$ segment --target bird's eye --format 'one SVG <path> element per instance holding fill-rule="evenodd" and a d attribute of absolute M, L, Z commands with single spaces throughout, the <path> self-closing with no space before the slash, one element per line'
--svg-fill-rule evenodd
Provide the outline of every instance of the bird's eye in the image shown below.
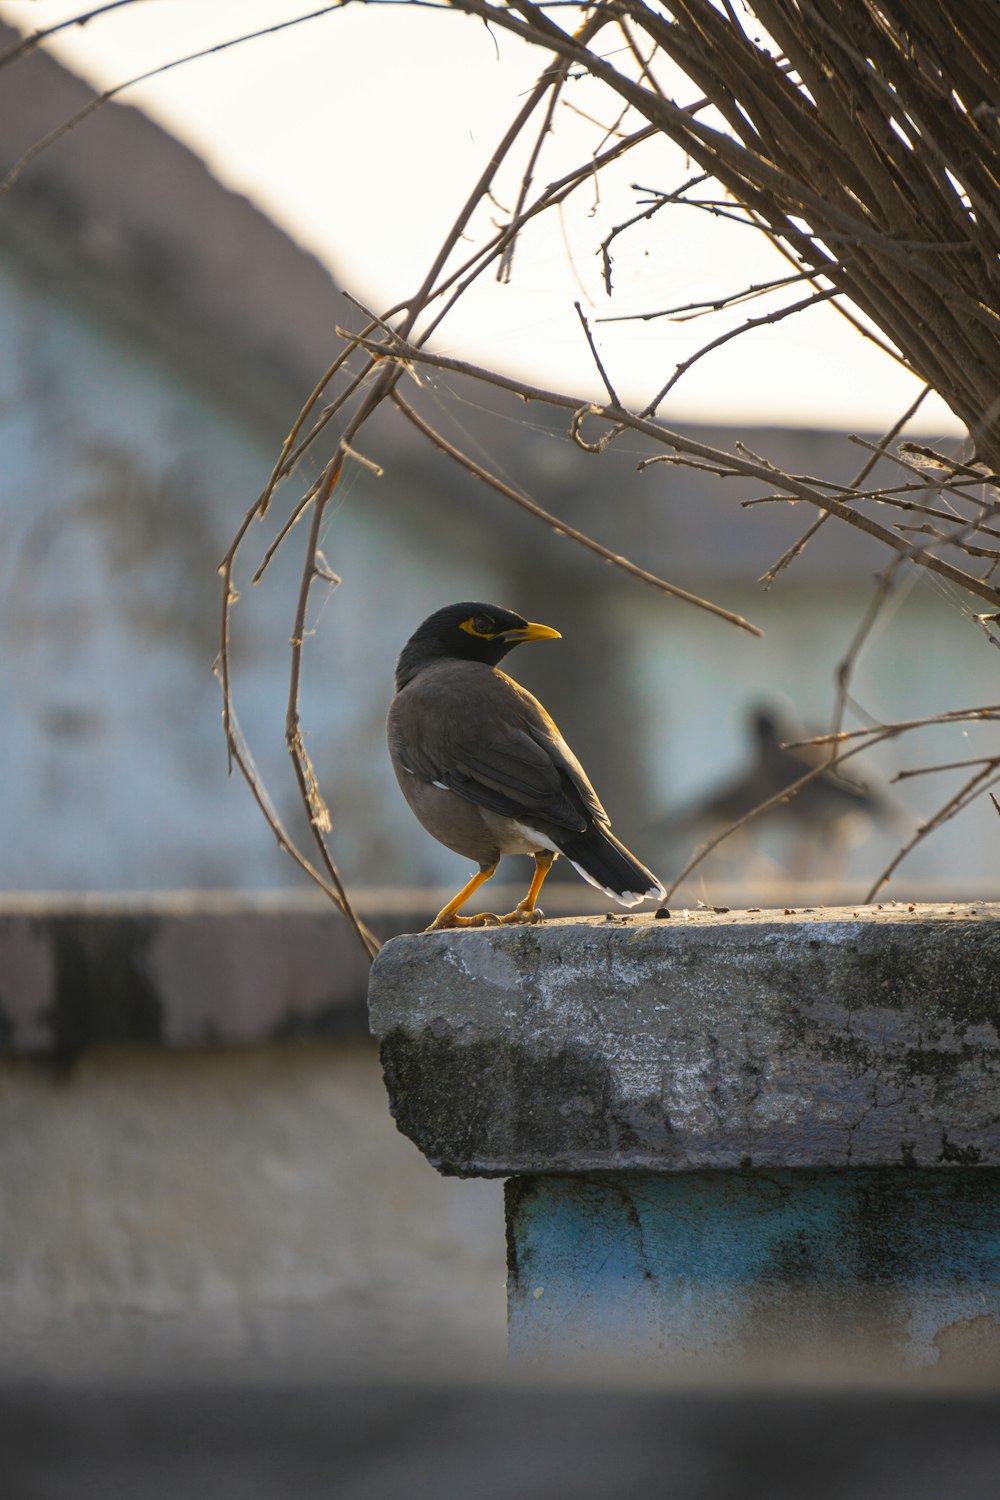
<path fill-rule="evenodd" d="M 495 623 L 491 617 L 484 615 L 477 615 L 472 618 L 472 624 L 473 628 L 476 633 L 484 636 L 493 633 L 495 627 Z"/>

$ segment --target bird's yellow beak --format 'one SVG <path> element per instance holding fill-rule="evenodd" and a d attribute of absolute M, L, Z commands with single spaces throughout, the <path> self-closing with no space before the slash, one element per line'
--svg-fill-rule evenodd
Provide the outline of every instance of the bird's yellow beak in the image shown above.
<path fill-rule="evenodd" d="M 503 632 L 502 638 L 508 641 L 517 643 L 540 640 L 550 640 L 561 639 L 561 634 L 556 630 L 538 623 L 529 623 L 526 627 Z"/>

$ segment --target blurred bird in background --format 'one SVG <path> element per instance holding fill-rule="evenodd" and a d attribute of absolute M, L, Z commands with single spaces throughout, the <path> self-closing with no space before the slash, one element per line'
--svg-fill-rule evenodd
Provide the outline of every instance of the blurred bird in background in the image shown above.
<path fill-rule="evenodd" d="M 850 851 L 879 827 L 902 834 L 910 826 L 907 812 L 866 773 L 864 781 L 827 767 L 787 799 L 781 800 L 720 845 L 718 865 L 730 879 L 745 881 L 763 871 L 778 872 L 797 883 L 812 879 L 832 888 L 841 877 Z M 689 852 L 696 843 L 708 842 L 774 796 L 778 797 L 811 770 L 829 760 L 829 746 L 788 745 L 807 736 L 772 704 L 755 706 L 746 715 L 750 752 L 742 770 L 691 804 L 667 814 L 655 822 L 650 830 L 662 847 Z"/>

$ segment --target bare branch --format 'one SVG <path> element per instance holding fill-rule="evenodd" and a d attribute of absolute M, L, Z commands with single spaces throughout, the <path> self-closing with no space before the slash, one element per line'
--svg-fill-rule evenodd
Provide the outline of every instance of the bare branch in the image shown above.
<path fill-rule="evenodd" d="M 876 446 L 875 453 L 856 475 L 852 485 L 855 489 L 863 483 L 889 445 L 914 416 L 930 391 L 931 387 L 926 385 L 889 431 Z M 776 577 L 798 557 L 812 538 L 828 520 L 828 513 L 815 519 L 803 535 L 784 552 L 758 581 L 768 590 Z"/>
<path fill-rule="evenodd" d="M 141 73 L 101 93 L 74 114 L 33 144 L 13 165 L 0 183 L 0 196 L 10 191 L 25 170 L 44 152 L 78 126 L 104 105 L 126 90 L 191 62 L 229 50 L 246 42 L 256 40 L 305 23 L 342 8 L 346 0 L 337 0 L 336 4 L 330 4 L 285 21 L 273 24 L 185 55 Z"/>
<path fill-rule="evenodd" d="M 613 404 L 602 405 L 540 387 L 463 361 L 429 352 L 401 341 L 392 349 L 359 338 L 362 347 L 377 351 L 382 357 L 450 370 L 519 394 L 526 401 L 536 401 L 577 412 L 585 412 L 614 426 L 629 428 L 674 449 L 680 463 L 686 455 L 728 473 L 763 480 L 789 492 L 790 496 L 805 500 L 876 539 L 918 564 L 1000 607 L 1000 591 L 926 551 L 915 552 L 891 530 L 773 467 L 727 454 Z"/>
<path fill-rule="evenodd" d="M 665 398 L 689 369 L 712 351 L 757 328 L 782 321 L 786 317 L 794 315 L 833 298 L 838 294 L 835 288 L 817 292 L 807 298 L 762 316 L 746 320 L 743 324 L 720 335 L 703 346 L 694 354 L 677 366 L 674 373 L 654 398 L 643 410 L 642 416 L 654 415 Z"/>
<path fill-rule="evenodd" d="M 108 0 L 105 4 L 95 7 L 42 29 L 27 34 L 20 41 L 0 55 L 0 67 L 25 56 L 51 37 L 67 29 L 83 26 L 105 14 L 136 3 L 141 3 L 141 0 Z"/>
<path fill-rule="evenodd" d="M 994 758 L 985 765 L 919 829 L 900 849 L 874 882 L 865 898 L 865 903 L 873 901 L 883 886 L 887 884 L 894 872 L 914 848 L 932 833 L 949 821 L 992 785 L 1000 780 L 1000 771 L 996 771 L 998 760 Z"/>
<path fill-rule="evenodd" d="M 891 779 L 893 783 L 925 775 L 958 769 L 964 769 L 973 765 L 979 766 L 986 765 L 991 766 L 1000 765 L 1000 757 L 980 756 L 957 761 L 910 769 L 904 769 L 897 772 Z"/>
<path fill-rule="evenodd" d="M 817 273 L 810 271 L 803 271 L 749 286 L 718 298 L 692 302 L 661 310 L 602 317 L 594 320 L 601 323 L 632 322 L 636 321 L 647 322 L 662 318 L 668 318 L 680 322 L 692 321 L 693 317 L 715 312 L 756 299 L 771 292 L 805 280 L 815 280 Z M 680 316 L 689 313 L 690 317 Z"/>
<path fill-rule="evenodd" d="M 612 563 L 635 578 L 687 603 L 693 604 L 757 637 L 763 632 L 740 616 L 684 590 L 651 573 L 612 551 L 538 506 L 456 448 L 426 423 L 395 389 L 391 399 L 412 424 L 437 447 L 471 473 L 560 534 L 572 539 L 607 562 Z"/>
<path fill-rule="evenodd" d="M 615 405 L 620 405 L 620 401 L 608 376 L 599 355 L 587 319 L 578 300 L 574 305 L 579 318 L 597 369 L 608 394 L 609 400 Z"/>

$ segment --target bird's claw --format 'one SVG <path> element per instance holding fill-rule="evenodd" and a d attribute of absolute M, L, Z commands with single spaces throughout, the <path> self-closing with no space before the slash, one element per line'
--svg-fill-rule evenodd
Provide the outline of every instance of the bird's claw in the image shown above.
<path fill-rule="evenodd" d="M 426 928 L 425 932 L 437 931 L 469 927 L 499 926 L 505 920 L 496 914 L 487 912 L 471 916 L 462 916 L 453 913 L 445 918 L 438 918 Z"/>
<path fill-rule="evenodd" d="M 500 919 L 504 925 L 535 925 L 541 922 L 545 916 L 543 910 L 536 906 L 529 908 L 517 908 Z"/>

